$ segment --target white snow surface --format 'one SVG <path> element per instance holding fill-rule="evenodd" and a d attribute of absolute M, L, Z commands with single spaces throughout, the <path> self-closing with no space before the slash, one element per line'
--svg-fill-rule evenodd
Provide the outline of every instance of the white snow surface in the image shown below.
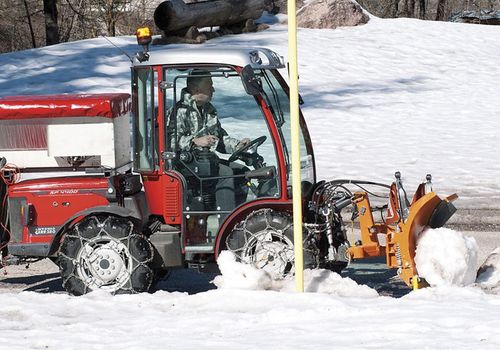
<path fill-rule="evenodd" d="M 459 192 L 459 207 L 500 208 L 499 160 L 500 60 L 499 27 L 399 19 L 384 20 L 373 18 L 367 25 L 333 30 L 298 30 L 300 90 L 306 103 L 303 107 L 315 148 L 319 178 L 353 178 L 390 182 L 395 169 L 402 172 L 410 190 L 430 172 L 434 175 L 435 188 L 444 193 Z M 112 296 L 103 292 L 94 292 L 82 297 L 72 297 L 65 294 L 2 293 L 0 313 L 0 349 L 310 349 L 439 349 L 500 349 L 500 296 L 485 293 L 475 285 L 461 287 L 445 285 L 413 292 L 399 299 L 379 296 L 373 291 L 332 273 L 319 270 L 306 272 L 306 294 L 294 293 L 291 281 L 283 281 L 279 288 L 256 271 L 238 265 L 230 257 L 222 261 L 223 276 L 218 279 L 219 289 L 193 295 L 160 291 L 150 294 Z M 95 39 L 0 55 L 0 95 L 90 92 L 129 92 L 129 61 L 103 39 Z M 286 26 L 275 24 L 268 30 L 258 33 L 226 37 L 210 41 L 206 45 L 265 46 L 287 57 Z M 131 54 L 137 50 L 134 37 L 113 38 L 113 42 Z M 461 268 L 465 284 L 469 283 L 467 268 Z M 461 256 L 471 253 L 465 240 Z M 427 253 L 440 252 L 437 245 Z"/>
<path fill-rule="evenodd" d="M 439 228 L 437 229 L 428 229 L 419 236 L 416 250 L 415 261 L 419 276 L 424 277 L 427 282 L 432 286 L 450 285 L 461 286 L 469 285 L 475 282 L 478 268 L 478 246 L 475 239 L 467 236 L 459 232 L 446 228 Z"/>
<path fill-rule="evenodd" d="M 159 292 L 152 294 L 110 296 L 103 292 L 94 292 L 82 297 L 72 297 L 62 294 L 38 294 L 31 292 L 1 295 L 3 306 L 0 312 L 0 328 L 2 336 L 2 349 L 181 349 L 402 349 L 497 349 L 500 343 L 499 324 L 500 301 L 497 296 L 488 295 L 471 288 L 442 288 L 417 291 L 399 299 L 384 297 L 373 298 L 341 297 L 323 293 L 282 293 L 271 291 L 215 290 L 193 295 Z"/>

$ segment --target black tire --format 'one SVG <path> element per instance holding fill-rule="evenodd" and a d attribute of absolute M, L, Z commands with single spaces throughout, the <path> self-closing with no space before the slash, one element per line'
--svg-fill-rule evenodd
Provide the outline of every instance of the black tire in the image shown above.
<path fill-rule="evenodd" d="M 58 261 L 64 289 L 74 295 L 82 295 L 97 289 L 106 290 L 113 294 L 145 292 L 149 290 L 153 279 L 153 272 L 150 266 L 153 256 L 153 248 L 149 241 L 135 230 L 134 224 L 125 218 L 103 215 L 95 215 L 84 219 L 67 232 L 59 250 Z"/>
<path fill-rule="evenodd" d="M 264 269 L 275 279 L 280 279 L 285 277 L 294 273 L 293 221 L 290 215 L 270 209 L 261 209 L 251 213 L 244 221 L 236 225 L 232 232 L 227 236 L 226 243 L 226 248 L 236 254 L 241 262 L 252 264 L 258 268 Z M 305 247 L 303 251 L 304 268 L 313 268 L 317 267 L 315 255 L 312 250 Z"/>

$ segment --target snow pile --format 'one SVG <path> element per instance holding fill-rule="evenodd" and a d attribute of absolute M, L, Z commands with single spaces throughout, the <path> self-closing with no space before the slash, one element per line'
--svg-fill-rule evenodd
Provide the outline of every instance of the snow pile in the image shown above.
<path fill-rule="evenodd" d="M 377 291 L 365 285 L 359 285 L 353 280 L 347 277 L 342 277 L 338 274 L 328 270 L 322 269 L 306 269 L 304 272 L 304 291 L 329 294 L 333 294 L 342 297 L 374 298 L 378 296 Z M 294 276 L 286 279 L 280 289 L 280 291 L 292 292 L 296 290 Z"/>
<path fill-rule="evenodd" d="M 463 286 L 471 284 L 475 281 L 478 264 L 478 247 L 474 238 L 465 236 L 460 232 L 445 228 L 439 228 L 437 229 L 429 229 L 423 232 L 419 237 L 416 251 L 415 262 L 419 275 L 424 278 L 432 286 L 452 285 Z"/>
<path fill-rule="evenodd" d="M 217 262 L 222 275 L 216 276 L 213 282 L 219 289 L 271 290 L 285 292 L 294 292 L 296 289 L 294 276 L 290 276 L 282 280 L 273 280 L 270 274 L 253 266 L 253 265 L 237 262 L 236 257 L 232 252 L 224 251 L 219 256 Z M 343 278 L 339 274 L 323 269 L 317 269 L 313 270 L 307 269 L 304 272 L 304 292 L 332 294 L 344 297 L 351 297 L 368 298 L 377 297 L 379 293 L 365 285 L 359 285 L 350 278 Z"/>
<path fill-rule="evenodd" d="M 217 259 L 217 262 L 222 275 L 220 276 L 216 276 L 213 282 L 218 288 L 235 289 L 260 290 L 267 290 L 272 288 L 273 281 L 270 275 L 265 271 L 257 268 L 252 265 L 237 262 L 236 257 L 231 251 L 222 251 Z"/>
<path fill-rule="evenodd" d="M 497 247 L 487 258 L 483 264 L 478 271 L 476 282 L 478 286 L 487 291 L 494 292 L 500 292 L 500 247 Z"/>

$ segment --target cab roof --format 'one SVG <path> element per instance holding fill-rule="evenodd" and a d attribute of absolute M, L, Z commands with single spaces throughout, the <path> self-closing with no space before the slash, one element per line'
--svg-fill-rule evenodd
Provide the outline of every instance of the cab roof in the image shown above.
<path fill-rule="evenodd" d="M 266 69 L 276 69 L 285 67 L 283 57 L 279 55 L 275 52 L 266 48 L 246 48 L 224 47 L 204 47 L 200 48 L 164 49 L 149 52 L 149 60 L 140 63 L 136 58 L 134 61 L 134 66 L 170 65 L 180 64 L 178 65 L 189 64 L 224 64 L 242 67 L 249 65 L 255 69 L 261 68 Z"/>
<path fill-rule="evenodd" d="M 70 94 L 11 96 L 0 98 L 0 120 L 21 119 L 48 118 L 75 117 L 99 117 L 114 118 L 129 112 L 131 108 L 130 95 L 123 93 L 110 93 L 106 94 Z"/>

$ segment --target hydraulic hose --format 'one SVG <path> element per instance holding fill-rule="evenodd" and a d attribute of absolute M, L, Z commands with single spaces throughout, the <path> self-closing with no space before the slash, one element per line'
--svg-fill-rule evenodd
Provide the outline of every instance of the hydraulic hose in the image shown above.
<path fill-rule="evenodd" d="M 344 179 L 335 179 L 337 180 L 333 180 L 326 182 L 327 184 L 336 185 L 350 184 L 359 185 L 371 185 L 383 187 L 390 189 L 391 186 L 386 184 L 375 182 L 362 180 Z"/>

